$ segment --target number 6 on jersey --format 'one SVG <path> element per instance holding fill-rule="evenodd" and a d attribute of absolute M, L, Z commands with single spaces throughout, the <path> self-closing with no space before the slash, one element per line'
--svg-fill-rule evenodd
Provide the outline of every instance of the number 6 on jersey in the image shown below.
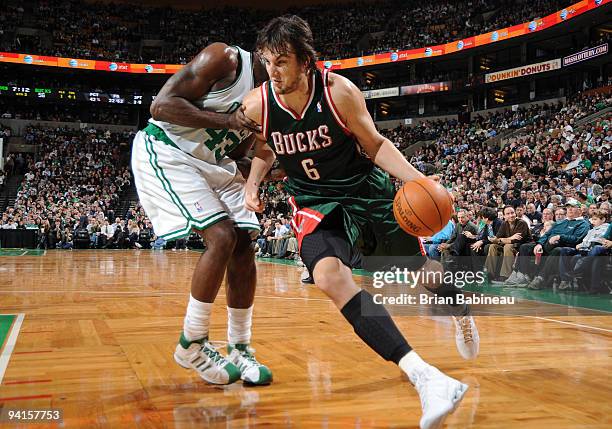
<path fill-rule="evenodd" d="M 303 160 L 302 160 L 301 164 L 307 176 L 312 180 L 318 180 L 320 179 L 320 175 L 316 168 L 312 167 L 314 166 L 314 162 L 312 158 L 308 158 Z"/>

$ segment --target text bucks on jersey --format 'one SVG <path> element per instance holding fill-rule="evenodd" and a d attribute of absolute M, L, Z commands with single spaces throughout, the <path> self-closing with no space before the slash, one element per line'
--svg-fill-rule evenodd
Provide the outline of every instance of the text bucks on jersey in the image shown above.
<path fill-rule="evenodd" d="M 239 145 L 245 139 L 252 133 L 245 130 L 235 130 L 200 128 L 191 128 L 152 119 L 148 121 L 163 129 L 169 138 L 183 151 L 197 158 L 207 162 L 216 164 Z M 252 59 L 250 53 L 236 46 L 239 52 L 241 66 L 234 82 L 228 87 L 218 91 L 212 91 L 193 103 L 199 108 L 220 113 L 231 113 L 237 109 L 248 92 L 254 88 L 254 79 L 252 69 Z"/>
<path fill-rule="evenodd" d="M 328 82 L 329 76 L 327 71 L 315 70 L 311 76 L 311 95 L 301 114 L 294 111 L 276 94 L 270 80 L 264 83 L 261 90 L 264 103 L 264 117 L 263 132 L 268 144 L 274 151 L 288 178 L 287 184 L 290 188 L 298 180 L 317 186 L 338 186 L 367 176 L 373 167 L 372 161 L 366 157 L 356 139 L 344 124 L 334 106 Z"/>

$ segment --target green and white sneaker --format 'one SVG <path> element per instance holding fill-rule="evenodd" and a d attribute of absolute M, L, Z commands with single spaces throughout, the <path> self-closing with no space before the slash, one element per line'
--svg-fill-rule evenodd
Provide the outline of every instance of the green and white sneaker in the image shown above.
<path fill-rule="evenodd" d="M 236 344 L 234 345 L 228 345 L 228 360 L 234 364 L 239 370 L 241 374 L 240 377 L 245 383 L 256 385 L 266 385 L 272 383 L 272 373 L 268 367 L 258 362 L 254 356 L 254 349 L 247 344 Z"/>
<path fill-rule="evenodd" d="M 182 332 L 174 354 L 174 358 L 177 363 L 184 368 L 188 369 L 192 369 L 204 380 L 209 383 L 223 385 L 231 384 L 240 379 L 241 373 L 239 369 L 225 357 L 218 353 L 215 347 L 205 338 L 193 341 L 187 340 Z"/>

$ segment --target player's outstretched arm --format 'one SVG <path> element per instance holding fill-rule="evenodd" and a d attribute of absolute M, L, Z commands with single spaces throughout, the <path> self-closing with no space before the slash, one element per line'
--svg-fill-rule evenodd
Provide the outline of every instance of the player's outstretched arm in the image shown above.
<path fill-rule="evenodd" d="M 237 129 L 245 128 L 258 132 L 258 128 L 239 111 L 229 114 L 201 110 L 192 103 L 209 92 L 215 83 L 232 75 L 236 71 L 238 64 L 238 52 L 233 48 L 223 43 L 213 43 L 205 48 L 190 62 L 169 78 L 157 95 L 150 108 L 151 115 L 154 119 L 188 127 L 198 128 Z"/>
<path fill-rule="evenodd" d="M 255 145 L 254 156 L 251 165 L 251 169 L 245 187 L 245 204 L 247 208 L 252 211 L 263 211 L 263 205 L 259 198 L 259 188 L 261 183 L 272 166 L 275 159 L 275 154 L 267 144 L 263 135 L 259 134 L 255 134 Z M 242 108 L 246 117 L 260 125 L 262 121 L 262 102 L 260 89 L 253 89 L 244 99 Z"/>
<path fill-rule="evenodd" d="M 393 176 L 404 181 L 412 180 L 425 176 L 410 164 L 398 149 L 386 138 L 381 135 L 376 129 L 373 121 L 368 111 L 361 91 L 349 80 L 337 74 L 329 73 L 329 84 L 332 98 L 349 130 L 357 139 L 360 145 L 374 162 L 378 166 Z"/>

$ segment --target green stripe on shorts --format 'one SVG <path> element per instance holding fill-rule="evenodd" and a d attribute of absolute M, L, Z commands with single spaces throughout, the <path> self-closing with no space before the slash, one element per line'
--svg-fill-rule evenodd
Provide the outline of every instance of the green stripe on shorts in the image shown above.
<path fill-rule="evenodd" d="M 154 137 L 158 140 L 164 143 L 177 149 L 181 150 L 167 135 L 164 130 L 154 124 L 150 123 L 142 130 L 147 134 Z"/>
<path fill-rule="evenodd" d="M 187 226 L 179 230 L 168 233 L 160 236 L 162 238 L 166 240 L 171 240 L 181 238 L 187 236 L 191 233 L 192 228 L 203 230 L 223 220 L 229 219 L 229 216 L 224 211 L 220 211 L 206 218 L 199 221 L 190 219 L 188 222 Z"/>
<path fill-rule="evenodd" d="M 256 230 L 260 231 L 261 229 L 260 225 L 250 222 L 235 222 L 236 227 L 241 229 L 252 230 Z"/>
<path fill-rule="evenodd" d="M 188 211 L 182 204 L 174 192 L 170 189 L 168 187 L 166 183 L 162 177 L 166 178 L 161 168 L 158 164 L 156 165 L 152 143 L 149 135 L 145 135 L 145 147 L 149 156 L 149 163 L 153 169 L 156 176 L 162 185 L 163 188 L 169 196 L 171 201 L 173 202 L 183 216 L 184 217 L 189 220 L 191 217 Z"/>

